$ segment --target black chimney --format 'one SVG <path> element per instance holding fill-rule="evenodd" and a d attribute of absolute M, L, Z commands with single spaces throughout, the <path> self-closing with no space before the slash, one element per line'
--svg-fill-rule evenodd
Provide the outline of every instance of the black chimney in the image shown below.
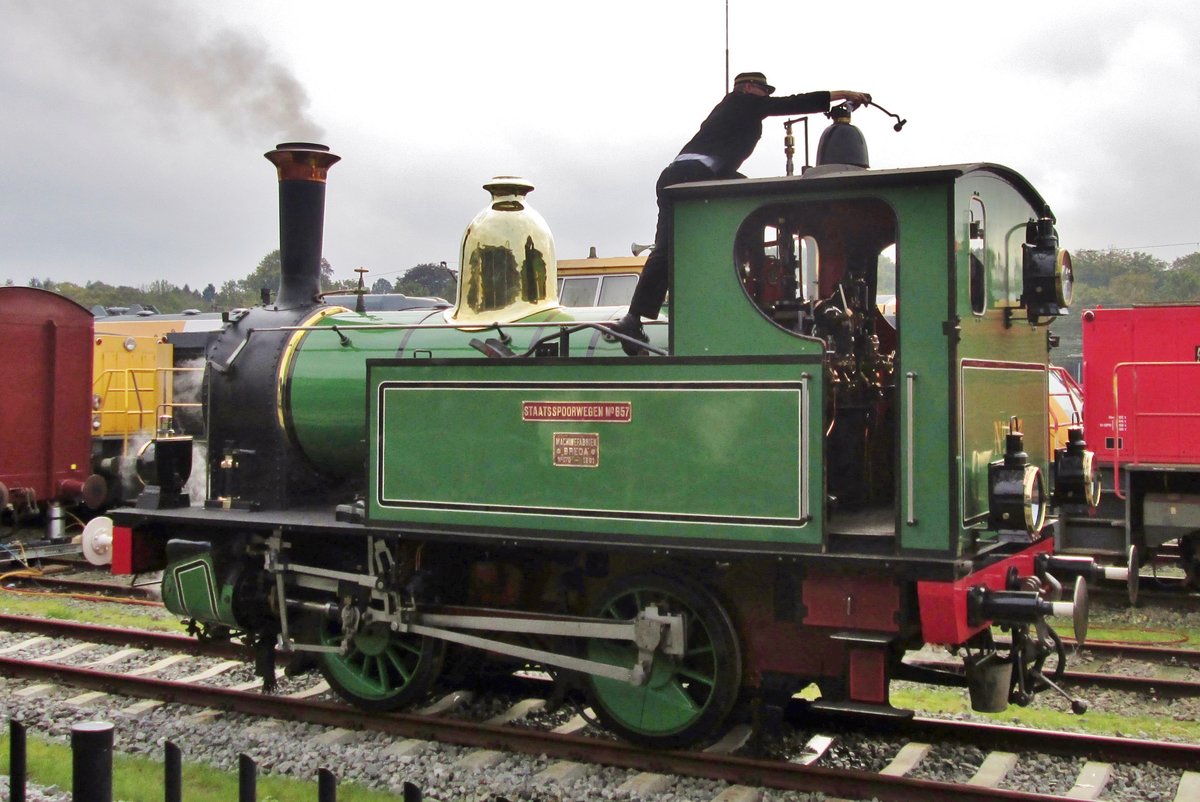
<path fill-rule="evenodd" d="M 276 304 L 279 309 L 314 305 L 320 290 L 320 264 L 322 248 L 325 185 L 328 169 L 340 159 L 324 145 L 308 143 L 282 143 L 264 156 L 277 167 L 279 183 L 281 281 Z"/>

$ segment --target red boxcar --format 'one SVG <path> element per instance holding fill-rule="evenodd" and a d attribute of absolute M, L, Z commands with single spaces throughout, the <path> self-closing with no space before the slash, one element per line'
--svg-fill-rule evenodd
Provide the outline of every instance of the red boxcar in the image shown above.
<path fill-rule="evenodd" d="M 53 292 L 26 287 L 0 287 L 0 361 L 4 387 L 0 395 L 0 502 L 14 504 L 20 511 L 44 502 L 74 502 L 86 495 L 93 502 L 98 478 L 90 480 L 93 316 L 87 309 Z M 100 495 L 103 499 L 103 485 L 100 481 Z"/>
<path fill-rule="evenodd" d="M 1096 309 L 1083 312 L 1083 358 L 1084 434 L 1104 477 L 1104 498 L 1094 514 L 1066 515 L 1060 538 L 1060 549 L 1127 555 L 1129 546 L 1136 546 L 1143 563 L 1160 551 L 1162 546 L 1177 539 L 1183 564 L 1194 583 L 1200 548 L 1200 305 L 1165 305 L 1114 309 Z"/>

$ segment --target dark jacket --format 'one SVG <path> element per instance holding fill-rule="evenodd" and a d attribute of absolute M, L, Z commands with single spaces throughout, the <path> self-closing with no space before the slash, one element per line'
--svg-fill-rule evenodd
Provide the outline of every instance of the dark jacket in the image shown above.
<path fill-rule="evenodd" d="M 803 94 L 775 97 L 738 92 L 730 92 L 716 105 L 702 124 L 699 130 L 680 152 L 712 157 L 717 163 L 717 178 L 731 178 L 753 151 L 762 135 L 762 121 L 769 116 L 795 115 L 828 111 L 831 95 L 827 90 Z"/>

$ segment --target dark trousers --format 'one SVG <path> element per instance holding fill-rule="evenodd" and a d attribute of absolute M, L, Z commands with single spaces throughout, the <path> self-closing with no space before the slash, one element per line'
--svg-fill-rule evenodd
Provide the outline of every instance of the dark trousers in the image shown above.
<path fill-rule="evenodd" d="M 658 215 L 654 247 L 647 259 L 630 303 L 630 311 L 644 318 L 656 319 L 665 300 L 669 283 L 669 252 L 673 239 L 673 210 L 669 199 L 665 196 L 664 188 L 677 184 L 710 180 L 716 177 L 712 170 L 698 160 L 674 161 L 663 170 L 656 184 Z"/>

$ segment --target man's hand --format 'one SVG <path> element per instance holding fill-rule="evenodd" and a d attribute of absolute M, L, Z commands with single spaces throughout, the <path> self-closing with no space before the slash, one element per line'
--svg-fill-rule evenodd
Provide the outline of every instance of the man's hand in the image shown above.
<path fill-rule="evenodd" d="M 849 101 L 859 106 L 865 106 L 871 104 L 871 95 L 868 93 L 850 90 L 832 90 L 830 96 L 832 101 Z"/>

